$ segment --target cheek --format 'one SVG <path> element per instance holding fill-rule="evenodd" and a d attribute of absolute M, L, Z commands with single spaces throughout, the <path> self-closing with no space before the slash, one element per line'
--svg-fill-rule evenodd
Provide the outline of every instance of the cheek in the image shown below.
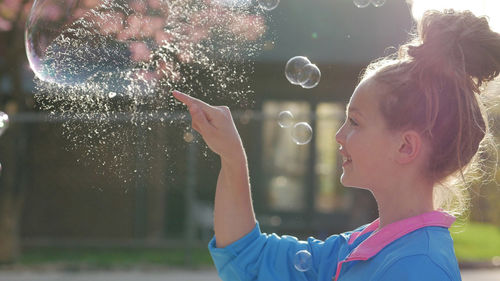
<path fill-rule="evenodd" d="M 374 137 L 374 141 L 370 142 L 365 151 L 366 155 L 368 155 L 367 160 L 366 158 L 367 163 L 365 164 L 369 165 L 369 168 L 378 171 L 382 171 L 387 165 L 389 161 L 389 151 L 386 143 L 379 141 Z"/>
<path fill-rule="evenodd" d="M 353 159 L 355 165 L 359 167 L 364 167 L 368 169 L 376 169 L 381 164 L 380 161 L 384 156 L 383 152 L 377 143 L 372 141 L 374 138 L 367 135 L 352 133 L 347 138 L 347 147 L 348 151 Z"/>
<path fill-rule="evenodd" d="M 346 142 L 347 150 L 349 154 L 354 157 L 355 156 L 359 157 L 363 155 L 368 151 L 370 150 L 369 138 L 368 138 L 363 134 L 359 132 L 354 131 L 350 131 L 346 136 Z"/>

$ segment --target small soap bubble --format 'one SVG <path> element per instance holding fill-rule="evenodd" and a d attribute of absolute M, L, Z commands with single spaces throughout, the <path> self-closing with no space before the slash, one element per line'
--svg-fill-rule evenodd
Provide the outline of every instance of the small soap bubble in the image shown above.
<path fill-rule="evenodd" d="M 353 0 L 354 5 L 359 8 L 364 8 L 369 6 L 371 1 L 372 0 Z"/>
<path fill-rule="evenodd" d="M 259 5 L 262 9 L 267 10 L 271 10 L 275 9 L 278 5 L 279 4 L 279 0 L 258 0 Z"/>
<path fill-rule="evenodd" d="M 194 136 L 191 132 L 187 131 L 189 132 L 185 132 L 183 138 L 185 142 L 189 143 L 193 141 L 194 140 Z"/>
<path fill-rule="evenodd" d="M 285 68 L 285 73 L 286 77 L 289 81 L 291 83 L 295 85 L 299 85 L 305 82 L 307 78 L 304 74 L 303 71 L 305 66 L 309 64 L 310 64 L 310 62 L 308 58 L 303 56 L 295 56 L 288 61 Z"/>
<path fill-rule="evenodd" d="M 0 136 L 2 135 L 9 126 L 9 116 L 5 113 L 0 111 Z"/>
<path fill-rule="evenodd" d="M 283 111 L 279 113 L 278 119 L 278 123 L 281 128 L 288 128 L 292 126 L 294 122 L 294 118 L 293 114 L 289 111 Z"/>
<path fill-rule="evenodd" d="M 116 95 L 116 92 L 109 92 L 108 96 L 109 98 L 113 98 L 116 97 L 117 93 Z"/>
<path fill-rule="evenodd" d="M 305 272 L 311 269 L 312 265 L 312 257 L 310 253 L 306 250 L 300 250 L 295 254 L 294 261 L 294 266 L 298 271 Z"/>
<path fill-rule="evenodd" d="M 375 7 L 379 7 L 383 6 L 386 2 L 386 0 L 371 0 L 371 4 Z"/>
<path fill-rule="evenodd" d="M 313 132 L 311 127 L 308 123 L 304 122 L 300 122 L 296 124 L 295 124 L 291 132 L 293 140 L 297 145 L 304 145 L 310 142 L 311 141 Z"/>
<path fill-rule="evenodd" d="M 300 85 L 304 88 L 308 89 L 316 87 L 319 84 L 321 76 L 321 73 L 318 67 L 314 64 L 309 64 L 305 66 L 304 65 L 303 73 L 306 78 L 304 82 Z"/>

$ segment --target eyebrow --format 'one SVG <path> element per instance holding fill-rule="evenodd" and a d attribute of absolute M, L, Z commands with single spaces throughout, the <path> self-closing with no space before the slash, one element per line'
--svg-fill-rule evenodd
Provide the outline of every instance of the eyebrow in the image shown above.
<path fill-rule="evenodd" d="M 357 112 L 362 118 L 363 116 L 361 112 L 358 108 L 349 106 L 346 110 L 346 114 L 347 116 L 347 112 Z"/>

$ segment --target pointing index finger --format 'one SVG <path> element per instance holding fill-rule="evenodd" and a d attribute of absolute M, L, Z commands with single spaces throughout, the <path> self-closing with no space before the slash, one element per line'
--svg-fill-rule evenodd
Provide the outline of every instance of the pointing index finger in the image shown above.
<path fill-rule="evenodd" d="M 189 107 L 194 103 L 195 98 L 189 96 L 185 94 L 175 90 L 172 93 L 175 98 L 183 103 Z"/>
<path fill-rule="evenodd" d="M 185 104 L 189 108 L 193 105 L 195 104 L 200 108 L 205 111 L 212 112 L 214 108 L 210 105 L 196 98 L 190 96 L 181 92 L 174 90 L 172 93 L 175 98 Z"/>

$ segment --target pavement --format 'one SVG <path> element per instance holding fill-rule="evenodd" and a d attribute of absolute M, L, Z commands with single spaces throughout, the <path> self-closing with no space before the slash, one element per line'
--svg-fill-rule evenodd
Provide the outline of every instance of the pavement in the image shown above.
<path fill-rule="evenodd" d="M 170 270 L 168 271 L 83 271 L 71 272 L 49 271 L 0 271 L 0 280 L 3 281 L 139 281 L 221 281 L 214 270 L 196 270 L 192 271 L 178 270 Z M 484 269 L 462 270 L 462 281 L 500 281 L 500 269 Z"/>

